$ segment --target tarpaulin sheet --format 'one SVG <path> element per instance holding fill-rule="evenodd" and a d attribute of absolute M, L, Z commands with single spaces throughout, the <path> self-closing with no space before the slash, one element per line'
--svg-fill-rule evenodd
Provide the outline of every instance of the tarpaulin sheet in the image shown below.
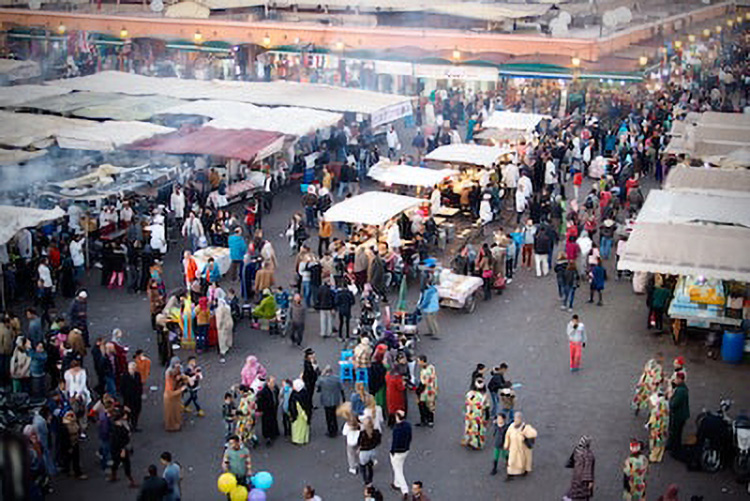
<path fill-rule="evenodd" d="M 0 74 L 6 79 L 11 82 L 19 80 L 25 80 L 41 76 L 41 69 L 38 63 L 31 61 L 24 61 L 8 59 L 0 59 Z"/>
<path fill-rule="evenodd" d="M 420 206 L 425 201 L 418 198 L 399 195 L 385 192 L 371 191 L 347 199 L 334 205 L 324 213 L 324 220 L 332 222 L 340 222 L 369 225 L 382 225 L 394 217 L 409 209 Z"/>
<path fill-rule="evenodd" d="M 750 261 L 747 250 L 750 246 L 750 230 L 742 227 L 691 224 L 637 223 L 625 246 L 624 251 L 617 265 L 617 270 L 624 270 L 681 275 L 702 275 L 710 278 L 750 282 Z"/>
<path fill-rule="evenodd" d="M 663 187 L 670 191 L 708 193 L 713 193 L 725 196 L 731 196 L 750 197 L 750 170 L 731 170 L 716 168 L 701 168 L 682 166 L 678 166 L 671 169 Z"/>
<path fill-rule="evenodd" d="M 658 190 L 651 190 L 637 218 L 637 225 L 643 223 L 710 223 L 726 225 L 736 225 L 750 228 L 750 198 L 744 197 L 729 197 L 705 193 L 677 192 Z"/>
<path fill-rule="evenodd" d="M 511 151 L 507 149 L 493 146 L 487 146 L 472 144 L 449 144 L 451 145 L 440 146 L 428 154 L 424 159 L 435 161 L 450 163 L 462 163 L 476 165 L 490 168 L 503 154 L 505 154 Z"/>
<path fill-rule="evenodd" d="M 31 145 L 48 144 L 62 131 L 75 127 L 93 127 L 97 123 L 88 121 L 54 116 L 23 113 L 13 113 L 5 111 L 0 111 L 0 145 L 20 148 L 24 148 Z"/>
<path fill-rule="evenodd" d="M 514 130 L 531 131 L 535 129 L 539 122 L 545 119 L 551 119 L 552 117 L 548 115 L 537 114 L 533 113 L 519 113 L 504 111 L 495 111 L 488 119 L 483 122 L 482 126 L 486 128 L 507 129 Z"/>
<path fill-rule="evenodd" d="M 395 164 L 388 161 L 380 161 L 371 167 L 368 172 L 368 176 L 377 181 L 389 185 L 400 185 L 411 186 L 432 187 L 439 183 L 446 178 L 459 173 L 455 170 L 449 169 L 436 170 L 399 164 Z"/>
<path fill-rule="evenodd" d="M 61 87 L 50 86 L 46 85 L 36 85 L 31 84 L 27 85 L 20 85 L 4 87 L 0 87 L 0 107 L 17 107 L 25 103 L 37 100 L 46 97 L 63 95 L 72 92 L 72 90 Z"/>
<path fill-rule="evenodd" d="M 284 135 L 278 133 L 248 129 L 237 130 L 225 129 L 217 129 L 210 127 L 202 127 L 197 129 L 188 128 L 172 133 L 158 136 L 145 140 L 135 142 L 125 147 L 126 149 L 159 151 L 176 154 L 204 154 L 249 161 L 272 154 L 283 146 Z"/>
<path fill-rule="evenodd" d="M 65 211 L 59 207 L 49 210 L 28 207 L 6 206 L 0 206 L 0 245 L 5 244 L 13 238 L 17 232 L 24 228 L 34 227 L 42 223 L 54 220 L 65 216 Z"/>
<path fill-rule="evenodd" d="M 129 95 L 159 95 L 189 100 L 208 99 L 242 102 L 268 106 L 289 106 L 372 115 L 396 107 L 401 113 L 405 109 L 411 112 L 411 97 L 327 85 L 281 81 L 267 82 L 248 82 L 215 80 L 208 81 L 172 78 L 160 78 L 113 71 L 105 71 L 92 75 L 49 82 L 50 85 L 82 91 L 119 93 Z"/>
<path fill-rule="evenodd" d="M 129 96 L 117 95 L 115 98 L 107 101 L 75 110 L 72 114 L 76 116 L 91 119 L 107 119 L 125 121 L 146 121 L 165 110 L 178 105 L 185 101 L 165 96 Z"/>
<path fill-rule="evenodd" d="M 547 13 L 552 7 L 552 5 L 498 3 L 458 2 L 431 6 L 427 10 L 435 13 L 453 16 L 499 22 L 509 19 L 519 19 L 529 17 L 538 17 Z"/>
<path fill-rule="evenodd" d="M 45 97 L 24 103 L 22 107 L 45 111 L 58 114 L 68 114 L 79 109 L 90 106 L 94 106 L 116 101 L 120 96 L 114 93 L 98 92 L 74 92 L 69 94 Z"/>
<path fill-rule="evenodd" d="M 12 165 L 22 163 L 43 156 L 47 153 L 47 149 L 43 149 L 31 151 L 0 148 L 0 165 Z"/>
<path fill-rule="evenodd" d="M 134 142 L 147 139 L 159 134 L 164 134 L 174 131 L 174 129 L 145 122 L 131 121 L 122 121 L 90 122 L 86 121 L 86 125 L 63 128 L 56 133 L 57 142 L 61 148 L 103 151 L 109 151 Z"/>

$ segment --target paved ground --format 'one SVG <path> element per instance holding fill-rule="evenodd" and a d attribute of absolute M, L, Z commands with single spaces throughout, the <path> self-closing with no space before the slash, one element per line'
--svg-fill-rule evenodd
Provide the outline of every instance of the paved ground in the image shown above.
<path fill-rule="evenodd" d="M 644 418 L 634 418 L 629 406 L 633 384 L 645 360 L 659 349 L 664 351 L 668 361 L 678 354 L 686 356 L 693 417 L 705 406 L 715 407 L 721 395 L 734 398 L 737 409 L 749 407 L 748 366 L 737 367 L 706 359 L 697 342 L 677 349 L 668 338 L 647 333 L 644 298 L 633 294 L 629 282 L 608 281 L 604 307 L 585 304 L 583 298 L 576 298 L 576 309 L 590 334 L 581 372 L 571 375 L 567 365 L 568 352 L 564 330 L 570 314 L 559 310 L 554 277 L 536 279 L 530 272 L 521 271 L 505 293 L 479 305 L 474 315 L 443 309 L 439 318 L 443 332 L 441 340 L 424 339 L 420 348 L 438 367 L 440 390 L 435 429 L 415 429 L 412 451 L 406 465 L 407 481 L 422 480 L 435 500 L 459 499 L 468 493 L 475 500 L 559 500 L 568 487 L 570 472 L 563 466 L 580 434 L 591 434 L 597 461 L 596 499 L 619 499 L 621 486 L 620 466 L 633 435 L 645 439 Z M 158 387 L 145 400 L 142 422 L 143 432 L 135 435 L 134 469 L 139 480 L 148 463 L 157 463 L 160 452 L 169 449 L 184 467 L 183 500 L 221 499 L 214 484 L 219 472 L 223 430 L 219 411 L 224 390 L 237 380 L 245 355 L 256 354 L 274 376 L 295 377 L 302 369 L 302 353 L 287 342 L 250 329 L 246 320 L 237 327 L 234 347 L 225 365 L 219 365 L 215 353 L 199 357 L 207 376 L 201 395 L 208 416 L 188 419 L 182 432 L 167 435 L 162 428 L 162 370 L 155 361 L 149 385 Z M 471 452 L 461 447 L 463 397 L 474 365 L 480 361 L 489 366 L 508 361 L 511 380 L 524 384 L 518 395 L 518 406 L 540 433 L 534 453 L 534 471 L 526 478 L 505 484 L 501 475 L 489 477 L 492 451 Z M 255 469 L 271 471 L 277 480 L 268 497 L 274 500 L 301 499 L 301 488 L 309 482 L 326 501 L 351 501 L 361 499 L 362 480 L 347 473 L 343 438 L 327 439 L 322 411 L 314 414 L 311 444 L 298 448 L 281 439 L 271 449 L 262 446 L 253 452 Z M 146 296 L 93 287 L 90 296 L 91 331 L 96 335 L 106 335 L 115 325 L 126 330 L 125 341 L 132 349 L 143 347 L 156 362 L 156 348 L 150 331 Z M 649 499 L 658 497 L 672 481 L 680 484 L 684 495 L 704 495 L 706 500 L 740 498 L 739 487 L 728 472 L 715 475 L 688 473 L 682 465 L 668 458 L 649 473 Z M 95 437 L 93 433 L 83 453 L 85 468 L 93 477 L 85 482 L 56 479 L 57 499 L 117 501 L 136 498 L 124 483 L 107 484 L 95 468 Z M 278 198 L 272 214 L 264 219 L 264 232 L 275 244 L 280 261 L 280 283 L 289 283 L 291 275 L 287 248 L 281 236 L 290 214 L 299 208 L 298 194 L 289 192 Z M 305 343 L 315 348 L 321 364 L 336 363 L 340 344 L 317 336 L 318 315 L 309 314 Z M 391 480 L 385 445 L 381 447 L 380 462 L 375 471 L 375 484 L 383 489 L 387 499 L 397 499 L 387 486 Z M 167 289 L 177 285 L 175 248 L 168 259 Z M 416 418 L 416 406 L 412 396 L 410 418 Z M 98 271 L 89 278 L 98 283 Z M 695 427 L 691 418 L 688 433 Z"/>

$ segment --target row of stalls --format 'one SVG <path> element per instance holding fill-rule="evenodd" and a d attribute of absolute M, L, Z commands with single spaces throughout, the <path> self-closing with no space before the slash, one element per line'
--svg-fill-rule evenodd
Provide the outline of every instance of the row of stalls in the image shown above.
<path fill-rule="evenodd" d="M 690 112 L 685 115 L 684 120 L 674 122 L 670 133 L 671 139 L 664 151 L 664 155 L 675 157 L 683 156 L 696 163 L 705 164 L 726 168 L 743 168 L 750 167 L 750 115 L 746 114 L 707 111 L 702 113 Z"/>
<path fill-rule="evenodd" d="M 680 166 L 670 172 L 663 189 L 650 192 L 626 242 L 618 263 L 618 270 L 634 271 L 634 290 L 649 293 L 649 303 L 655 297 L 670 298 L 663 309 L 660 305 L 651 308 L 651 315 L 667 313 L 675 342 L 681 342 L 689 335 L 709 332 L 709 344 L 716 344 L 721 340 L 723 359 L 729 362 L 739 362 L 750 353 L 747 331 L 750 324 L 750 262 L 747 255 L 750 244 L 750 171 Z"/>

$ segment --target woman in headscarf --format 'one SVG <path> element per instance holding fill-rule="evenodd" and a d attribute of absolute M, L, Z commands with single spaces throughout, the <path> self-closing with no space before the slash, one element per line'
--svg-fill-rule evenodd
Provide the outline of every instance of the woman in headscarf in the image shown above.
<path fill-rule="evenodd" d="M 182 424 L 182 394 L 187 387 L 184 384 L 181 371 L 180 359 L 175 356 L 171 360 L 168 368 L 165 373 L 165 385 L 163 397 L 164 415 L 164 425 L 166 431 L 180 431 Z"/>
<path fill-rule="evenodd" d="M 220 363 L 224 363 L 226 354 L 233 344 L 233 335 L 234 321 L 232 317 L 231 309 L 224 299 L 219 299 L 215 312 L 218 335 L 218 344 L 220 359 L 219 358 Z"/>
<path fill-rule="evenodd" d="M 486 424 L 489 419 L 489 415 L 490 403 L 487 395 L 483 378 L 473 380 L 471 389 L 467 393 L 465 398 L 464 419 L 464 434 L 461 444 L 475 450 L 481 450 L 484 446 L 486 438 Z"/>
<path fill-rule="evenodd" d="M 590 449 L 590 445 L 591 441 L 590 437 L 584 435 L 580 439 L 571 455 L 566 466 L 573 469 L 573 474 L 570 488 L 567 494 L 567 499 L 574 501 L 588 501 L 593 497 L 595 464 L 595 458 L 593 453 Z"/>
<path fill-rule="evenodd" d="M 533 455 L 532 452 L 533 443 L 537 436 L 537 431 L 531 426 L 524 422 L 522 412 L 516 412 L 514 416 L 514 422 L 509 427 L 506 433 L 504 447 L 508 451 L 507 474 L 506 480 L 510 480 L 517 476 L 525 475 L 532 470 Z"/>
<path fill-rule="evenodd" d="M 623 501 L 640 501 L 646 499 L 646 476 L 649 464 L 648 459 L 642 451 L 643 444 L 637 440 L 632 440 L 630 444 L 630 455 L 625 461 L 623 467 Z"/>
<path fill-rule="evenodd" d="M 388 373 L 385 378 L 386 386 L 386 394 L 388 417 L 388 423 L 392 426 L 395 422 L 395 413 L 400 410 L 406 413 L 407 409 L 407 398 L 405 381 L 401 372 L 394 366 Z"/>
<path fill-rule="evenodd" d="M 292 443 L 299 445 L 308 444 L 310 431 L 309 418 L 312 410 L 309 405 L 304 382 L 300 379 L 295 379 L 292 386 L 293 390 L 290 398 L 289 407 L 289 411 L 292 423 Z"/>
<path fill-rule="evenodd" d="M 649 418 L 647 425 L 649 432 L 649 446 L 650 452 L 649 457 L 649 461 L 653 463 L 661 462 L 664 453 L 667 435 L 669 416 L 669 407 L 662 390 L 659 390 L 649 397 L 650 411 Z"/>
<path fill-rule="evenodd" d="M 259 362 L 255 356 L 251 355 L 246 358 L 245 364 L 241 371 L 241 383 L 249 388 L 253 388 L 261 386 L 255 382 L 259 379 L 266 380 L 267 372 L 264 366 Z"/>
<path fill-rule="evenodd" d="M 237 409 L 237 433 L 242 443 L 249 444 L 255 446 L 257 443 L 257 437 L 255 433 L 255 421 L 257 405 L 256 392 L 248 386 L 244 384 L 240 386 L 241 397 Z"/>

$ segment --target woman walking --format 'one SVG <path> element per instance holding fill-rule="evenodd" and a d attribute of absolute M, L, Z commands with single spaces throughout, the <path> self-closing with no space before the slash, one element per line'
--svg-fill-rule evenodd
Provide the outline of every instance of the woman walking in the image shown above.
<path fill-rule="evenodd" d="M 489 419 L 490 401 L 487 395 L 484 381 L 481 377 L 474 380 L 472 384 L 472 389 L 466 394 L 464 412 L 464 432 L 462 442 L 463 445 L 475 450 L 479 450 L 483 449 L 486 438 L 486 425 Z"/>
<path fill-rule="evenodd" d="M 349 473 L 356 476 L 359 463 L 359 436 L 361 432 L 360 425 L 358 418 L 349 410 L 346 421 L 343 427 L 342 433 L 345 439 L 348 468 Z"/>
<path fill-rule="evenodd" d="M 538 432 L 532 427 L 523 421 L 523 416 L 520 411 L 515 413 L 513 423 L 508 429 L 506 433 L 504 447 L 508 452 L 507 474 L 506 481 L 511 480 L 515 477 L 525 475 L 532 470 L 532 465 L 533 459 L 532 448 Z"/>
<path fill-rule="evenodd" d="M 299 445 L 303 445 L 309 442 L 310 427 L 309 422 L 310 415 L 312 411 L 310 407 L 310 401 L 307 396 L 304 382 L 300 379 L 296 379 L 293 383 L 293 391 L 290 397 L 289 407 L 289 411 L 292 424 L 292 443 Z"/>
<path fill-rule="evenodd" d="M 359 462 L 363 477 L 364 485 L 371 485 L 373 481 L 373 469 L 378 447 L 381 441 L 381 434 L 374 426 L 372 419 L 368 417 L 364 419 L 362 432 L 360 432 L 358 445 L 360 450 L 359 455 Z"/>
<path fill-rule="evenodd" d="M 664 453 L 667 435 L 669 416 L 669 409 L 667 401 L 660 389 L 657 393 L 652 394 L 649 399 L 650 409 L 649 419 L 647 423 L 649 434 L 649 450 L 650 448 L 649 461 L 653 463 L 661 462 Z"/>
<path fill-rule="evenodd" d="M 574 469 L 570 488 L 565 499 L 571 501 L 587 501 L 593 498 L 594 484 L 595 460 L 594 454 L 590 449 L 591 438 L 584 435 L 580 439 L 569 459 L 566 467 Z"/>
<path fill-rule="evenodd" d="M 178 357 L 173 357 L 165 374 L 165 386 L 163 396 L 164 418 L 164 423 L 165 431 L 180 431 L 182 424 L 182 394 L 187 388 L 182 377 L 180 361 Z"/>

